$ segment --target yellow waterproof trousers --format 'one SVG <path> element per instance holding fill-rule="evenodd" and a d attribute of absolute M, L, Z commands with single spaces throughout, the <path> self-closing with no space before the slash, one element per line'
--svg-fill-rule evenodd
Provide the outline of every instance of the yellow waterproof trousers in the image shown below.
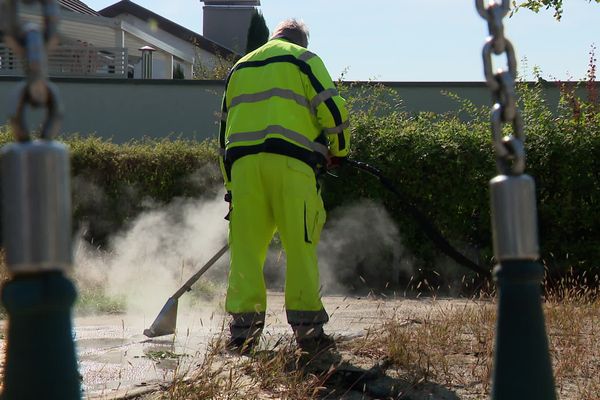
<path fill-rule="evenodd" d="M 226 309 L 233 317 L 231 332 L 233 337 L 247 337 L 254 335 L 262 329 L 267 304 L 263 268 L 269 245 L 275 232 L 278 231 L 286 254 L 287 261 L 285 287 L 285 303 L 288 320 L 297 336 L 308 336 L 322 333 L 322 325 L 329 320 L 320 298 L 320 283 L 316 250 L 326 215 L 313 170 L 306 163 L 293 158 L 273 153 L 258 153 L 240 158 L 233 163 L 231 176 L 232 210 L 230 217 L 229 243 L 231 257 Z"/>

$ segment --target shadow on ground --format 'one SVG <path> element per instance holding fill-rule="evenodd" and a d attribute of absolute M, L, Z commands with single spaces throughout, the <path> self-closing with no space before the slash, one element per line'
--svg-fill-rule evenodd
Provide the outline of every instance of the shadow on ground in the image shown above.
<path fill-rule="evenodd" d="M 430 382 L 415 383 L 410 381 L 389 376 L 386 372 L 388 368 L 383 364 L 377 363 L 368 369 L 354 365 L 349 361 L 344 359 L 343 354 L 335 348 L 313 355 L 306 354 L 289 361 L 287 366 L 288 372 L 301 372 L 305 377 L 314 376 L 319 380 L 320 388 L 318 395 L 318 399 L 339 400 L 368 400 L 391 399 L 414 400 L 461 400 L 455 393 L 440 385 Z M 264 350 L 259 356 L 267 359 L 271 357 L 275 359 L 281 356 L 275 351 Z"/>

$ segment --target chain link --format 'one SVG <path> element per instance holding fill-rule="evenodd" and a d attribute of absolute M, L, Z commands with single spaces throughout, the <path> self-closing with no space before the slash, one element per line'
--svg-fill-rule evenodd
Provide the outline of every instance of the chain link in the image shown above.
<path fill-rule="evenodd" d="M 22 2 L 28 4 L 39 3 L 42 11 L 44 26 L 43 33 L 37 24 L 31 23 L 21 24 L 19 17 L 19 0 L 5 0 L 2 11 L 4 15 L 3 24 L 6 28 L 4 40 L 17 56 L 21 57 L 24 61 L 25 69 L 25 81 L 18 85 L 15 91 L 11 102 L 13 106 L 9 117 L 14 135 L 17 141 L 21 142 L 30 140 L 30 134 L 26 124 L 25 115 L 26 106 L 47 108 L 46 118 L 42 125 L 40 136 L 44 139 L 52 139 L 58 132 L 62 118 L 62 107 L 57 88 L 48 80 L 47 61 L 47 52 L 58 43 L 58 31 L 59 9 L 58 3 L 54 0 L 23 0 Z"/>
<path fill-rule="evenodd" d="M 515 82 L 517 71 L 516 55 L 512 43 L 505 37 L 503 19 L 508 13 L 510 9 L 510 0 L 495 0 L 491 3 L 484 4 L 484 0 L 475 0 L 477 10 L 481 17 L 487 21 L 490 35 L 487 39 L 482 51 L 484 71 L 486 82 L 492 93 L 493 105 L 491 115 L 491 125 L 498 170 L 501 174 L 510 175 L 518 175 L 523 173 L 525 168 L 524 129 L 521 115 L 517 105 L 517 97 L 515 87 Z M 494 71 L 492 59 L 494 55 L 498 56 L 506 53 L 507 63 L 507 68 Z M 507 137 L 503 135 L 503 124 L 510 124 L 513 133 Z"/>

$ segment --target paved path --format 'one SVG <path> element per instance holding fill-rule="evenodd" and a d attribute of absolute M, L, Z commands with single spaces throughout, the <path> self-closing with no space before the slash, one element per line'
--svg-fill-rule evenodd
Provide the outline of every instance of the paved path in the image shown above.
<path fill-rule="evenodd" d="M 79 368 L 83 378 L 84 399 L 108 399 L 125 398 L 133 394 L 152 390 L 162 383 L 172 382 L 174 378 L 189 373 L 201 359 L 210 340 L 224 331 L 224 314 L 209 306 L 191 313 L 180 305 L 177 334 L 151 339 L 146 338 L 141 332 L 153 322 L 139 317 L 116 315 L 80 318 L 75 319 L 75 337 L 79 358 Z M 414 317 L 416 312 L 432 302 L 425 300 L 392 300 L 384 301 L 352 297 L 325 297 L 323 301 L 332 318 L 326 326 L 326 331 L 335 335 L 356 336 L 364 334 L 365 330 L 380 323 L 384 318 L 392 315 L 395 311 L 404 318 Z M 269 293 L 269 306 L 263 339 L 268 340 L 291 334 L 291 328 L 286 324 L 282 293 Z"/>

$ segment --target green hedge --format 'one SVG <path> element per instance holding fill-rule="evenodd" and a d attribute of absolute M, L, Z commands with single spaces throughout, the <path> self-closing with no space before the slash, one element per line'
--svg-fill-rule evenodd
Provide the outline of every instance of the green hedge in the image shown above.
<path fill-rule="evenodd" d="M 408 118 L 402 115 L 390 116 L 385 121 L 366 118 L 355 120 L 352 158 L 378 166 L 388 178 L 421 209 L 453 245 L 462 251 L 476 252 L 481 262 L 491 266 L 491 240 L 488 181 L 497 174 L 487 124 L 425 114 Z M 527 172 L 536 179 L 541 250 L 543 259 L 551 269 L 561 269 L 567 266 L 582 266 L 592 268 L 600 266 L 600 128 L 581 130 L 578 125 L 558 122 L 548 130 L 529 129 L 527 141 Z M 328 205 L 352 202 L 362 196 L 380 200 L 396 221 L 406 245 L 429 265 L 433 264 L 436 253 L 418 225 L 404 212 L 396 196 L 382 187 L 378 180 L 362 172 L 344 168 L 337 179 L 327 179 L 324 192 Z"/>
<path fill-rule="evenodd" d="M 116 145 L 97 138 L 77 138 L 67 139 L 72 155 L 72 171 L 74 178 L 74 219 L 87 225 L 87 236 L 103 242 L 107 235 L 117 230 L 147 207 L 166 203 L 178 197 L 191 197 L 214 196 L 221 180 L 217 165 L 216 147 L 212 142 L 198 143 L 180 140 L 149 141 L 133 142 L 123 145 Z"/>
<path fill-rule="evenodd" d="M 350 106 L 354 108 L 352 130 L 352 158 L 376 165 L 421 209 L 453 245 L 488 267 L 492 266 L 488 182 L 496 173 L 487 110 L 462 101 L 462 110 L 457 114 L 437 115 L 429 113 L 409 114 L 388 105 L 397 103 L 389 94 L 375 90 L 367 96 L 351 99 Z M 598 274 L 600 255 L 600 114 L 596 105 L 583 102 L 575 108 L 566 95 L 558 110 L 548 110 L 538 90 L 526 87 L 521 89 L 522 108 L 527 130 L 527 173 L 535 178 L 537 187 L 540 240 L 543 260 L 551 270 L 562 270 L 566 267 L 577 267 Z M 64 140 L 71 148 L 74 197 L 74 217 L 79 226 L 87 226 L 87 238 L 101 242 L 148 206 L 166 203 L 177 197 L 212 197 L 222 188 L 215 142 L 199 143 L 181 140 L 145 141 L 116 145 L 95 137 L 72 137 Z M 396 197 L 371 176 L 347 166 L 337 171 L 338 177 L 325 176 L 323 184 L 326 207 L 330 209 L 364 198 L 374 199 L 384 205 L 398 225 L 404 244 L 426 268 L 432 268 L 441 255 L 414 221 L 404 213 Z M 11 140 L 5 128 L 0 135 L 1 143 Z"/>
<path fill-rule="evenodd" d="M 393 114 L 385 118 L 354 118 L 352 158 L 377 166 L 410 201 L 417 206 L 454 246 L 461 251 L 482 251 L 484 259 L 490 242 L 487 182 L 495 171 L 487 131 L 483 125 L 477 126 L 462 122 L 455 118 L 451 119 L 430 114 L 422 114 L 410 117 L 403 114 Z M 395 195 L 381 185 L 377 179 L 363 172 L 344 167 L 338 174 L 338 179 L 328 179 L 324 186 L 324 194 L 327 204 L 350 203 L 359 198 L 369 198 L 381 201 L 397 223 L 405 245 L 427 265 L 432 265 L 439 254 L 433 250 L 433 245 L 416 222 L 404 212 L 403 205 Z"/>
<path fill-rule="evenodd" d="M 122 228 L 132 219 L 145 209 L 169 202 L 175 198 L 196 198 L 216 195 L 222 181 L 218 167 L 216 145 L 211 142 L 200 143 L 181 140 L 168 140 L 156 141 L 152 140 L 134 141 L 121 146 L 96 137 L 74 136 L 60 139 L 69 146 L 71 156 L 73 203 L 75 229 L 83 229 L 85 236 L 89 240 L 102 245 L 110 234 Z M 0 145 L 12 140 L 7 129 L 0 130 Z"/>
<path fill-rule="evenodd" d="M 497 174 L 491 140 L 488 108 L 481 108 L 457 98 L 462 104 L 461 112 L 439 115 L 428 113 L 413 115 L 380 106 L 354 114 L 352 158 L 372 164 L 380 168 L 411 201 L 420 208 L 456 248 L 479 260 L 481 264 L 493 266 L 492 256 L 488 181 Z M 527 172 L 536 180 L 541 253 L 548 270 L 561 273 L 569 266 L 596 274 L 600 273 L 600 112 L 599 103 L 574 98 L 571 90 L 564 89 L 558 110 L 551 110 L 547 107 L 539 87 L 523 84 L 519 89 L 526 130 Z M 364 197 L 381 200 L 396 221 L 406 245 L 428 266 L 432 267 L 439 254 L 417 224 L 404 213 L 398 199 L 374 178 L 365 173 L 345 168 L 338 179 L 328 179 L 324 193 L 328 204 L 335 205 Z M 376 104 L 384 97 L 383 105 L 396 104 L 389 101 L 389 94 L 384 91 L 375 95 L 371 94 L 370 104 Z M 508 126 L 506 134 L 512 133 Z"/>

